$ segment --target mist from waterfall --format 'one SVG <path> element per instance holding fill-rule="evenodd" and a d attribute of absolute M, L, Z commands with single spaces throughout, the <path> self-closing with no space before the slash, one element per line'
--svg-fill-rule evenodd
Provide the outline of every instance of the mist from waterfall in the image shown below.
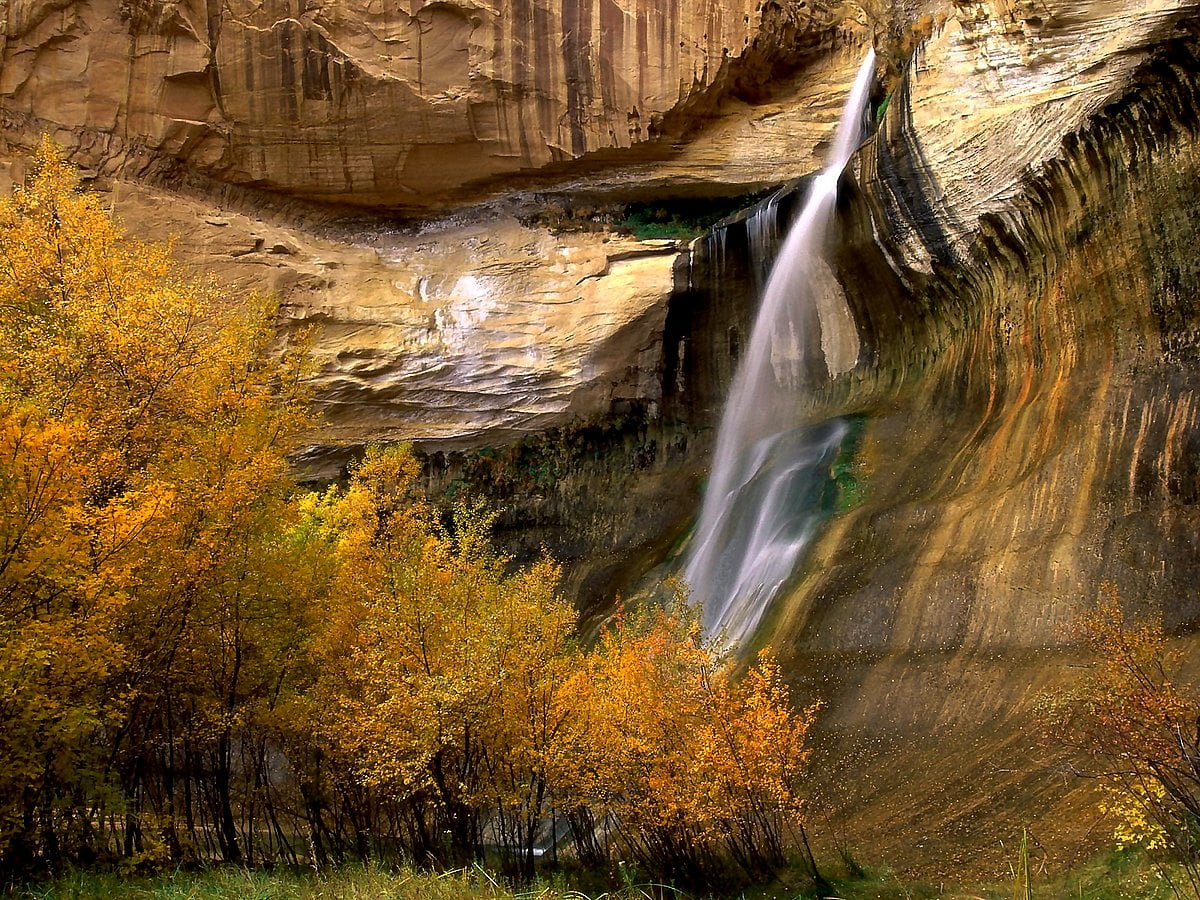
<path fill-rule="evenodd" d="M 823 256 L 836 202 L 838 180 L 860 140 L 874 68 L 874 51 L 868 51 L 844 108 L 828 165 L 813 181 L 801 212 L 782 245 L 768 279 L 746 353 L 735 376 L 720 424 L 711 474 L 685 571 L 693 602 L 700 604 L 705 631 L 736 644 L 754 631 L 774 596 L 791 574 L 819 524 L 821 495 L 848 428 L 841 420 L 806 428 L 790 427 L 808 371 L 806 327 L 815 315 L 816 293 L 829 276 Z M 752 254 L 763 254 L 776 222 L 777 197 L 766 201 L 748 223 Z"/>

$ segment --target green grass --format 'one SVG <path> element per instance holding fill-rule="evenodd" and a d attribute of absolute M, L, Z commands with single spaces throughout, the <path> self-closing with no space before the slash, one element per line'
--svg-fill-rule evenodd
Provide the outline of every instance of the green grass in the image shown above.
<path fill-rule="evenodd" d="M 1140 850 L 1127 850 L 1106 855 L 1040 886 L 1035 882 L 1033 894 L 1035 898 L 1062 898 L 1069 900 L 1164 900 L 1175 897 L 1167 880 L 1149 861 Z M 1186 880 L 1180 871 L 1167 871 L 1168 876 L 1186 891 Z"/>
<path fill-rule="evenodd" d="M 59 879 L 49 886 L 29 890 L 22 895 L 31 898 L 141 898 L 157 900 L 281 900 L 295 898 L 306 900 L 343 900 L 375 898 L 403 900 L 471 900 L 486 898 L 511 898 L 512 894 L 473 870 L 435 875 L 404 871 L 350 868 L 326 874 L 216 868 L 210 870 L 144 878 L 123 878 L 116 875 L 72 874 Z"/>
<path fill-rule="evenodd" d="M 1037 900 L 1172 900 L 1176 897 L 1166 879 L 1139 850 L 1110 853 L 1053 878 L 1039 877 L 1033 872 L 1030 895 Z M 932 884 L 907 881 L 889 873 L 869 872 L 864 877 L 855 879 L 834 879 L 831 895 L 839 900 L 930 900 L 935 897 L 950 900 L 1013 900 L 1015 884 L 1012 878 L 992 883 L 962 886 L 947 884 Z M 1187 885 L 1181 872 L 1167 872 L 1182 889 Z"/>
<path fill-rule="evenodd" d="M 561 874 L 520 889 L 508 886 L 478 866 L 440 874 L 401 869 L 350 866 L 332 872 L 262 871 L 222 868 L 149 877 L 121 877 L 114 874 L 70 873 L 49 884 L 17 890 L 12 895 L 30 900 L 143 898 L 147 900 L 702 900 L 701 896 L 628 879 L 620 889 L 582 893 L 571 888 Z M 1165 878 L 1137 851 L 1110 854 L 1053 879 L 1033 877 L 1032 896 L 1038 900 L 1166 900 L 1175 896 Z M 860 877 L 831 877 L 831 891 L 818 896 L 849 900 L 1012 900 L 1014 887 L 1011 880 L 965 887 L 907 881 L 889 872 L 868 871 Z M 784 877 L 779 883 L 729 894 L 722 900 L 813 900 L 814 895 L 803 887 L 804 879 Z"/>
<path fill-rule="evenodd" d="M 670 888 L 632 883 L 618 890 L 591 894 L 576 892 L 559 879 L 541 880 L 532 886 L 513 888 L 503 883 L 498 877 L 478 866 L 444 873 L 428 873 L 407 868 L 397 869 L 351 866 L 326 873 L 281 870 L 263 871 L 223 867 L 148 877 L 123 877 L 115 874 L 71 873 L 48 884 L 18 890 L 14 895 L 29 900 L 108 900 L 112 898 L 138 898 L 142 900 L 670 900 L 684 896 Z"/>

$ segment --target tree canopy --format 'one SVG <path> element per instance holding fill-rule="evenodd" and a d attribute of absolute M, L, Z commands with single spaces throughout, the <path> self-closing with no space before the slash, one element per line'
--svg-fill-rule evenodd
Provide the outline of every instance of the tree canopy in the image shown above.
<path fill-rule="evenodd" d="M 174 264 L 169 247 L 136 241 L 85 191 L 55 146 L 45 142 L 27 183 L 0 203 L 0 759 L 0 867 L 18 874 L 95 861 L 133 868 L 201 861 L 316 863 L 388 855 L 438 865 L 496 854 L 513 874 L 530 875 L 542 840 L 557 844 L 560 821 L 581 861 L 631 854 L 652 873 L 678 880 L 711 878 L 716 871 L 758 876 L 784 862 L 787 825 L 799 819 L 806 736 L 816 708 L 795 712 L 777 666 L 765 656 L 742 678 L 701 633 L 686 603 L 623 618 L 590 645 L 577 635 L 575 608 L 558 590 L 559 568 L 548 558 L 520 568 L 491 545 L 492 511 L 463 501 L 440 509 L 423 496 L 419 463 L 406 447 L 371 448 L 342 484 L 317 494 L 299 489 L 288 462 L 311 423 L 304 348 L 276 348 L 271 301 L 235 294 Z"/>

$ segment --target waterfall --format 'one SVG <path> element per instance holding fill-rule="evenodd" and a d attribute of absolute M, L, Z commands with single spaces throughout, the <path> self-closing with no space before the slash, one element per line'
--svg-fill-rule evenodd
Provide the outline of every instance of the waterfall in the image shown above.
<path fill-rule="evenodd" d="M 859 141 L 874 69 L 874 51 L 868 51 L 843 111 L 829 164 L 814 180 L 800 215 L 788 234 L 770 273 L 744 358 L 734 379 L 719 429 L 711 475 L 685 571 L 694 602 L 701 604 L 703 623 L 709 634 L 722 634 L 732 643 L 742 640 L 755 629 L 775 594 L 792 573 L 805 546 L 811 542 L 820 518 L 820 500 L 830 468 L 846 435 L 846 425 L 838 420 L 809 428 L 790 427 L 807 371 L 805 324 L 815 314 L 815 294 L 829 269 L 822 255 L 833 216 L 838 181 Z M 776 230 L 778 194 L 767 201 L 748 222 L 752 253 L 762 253 Z"/>

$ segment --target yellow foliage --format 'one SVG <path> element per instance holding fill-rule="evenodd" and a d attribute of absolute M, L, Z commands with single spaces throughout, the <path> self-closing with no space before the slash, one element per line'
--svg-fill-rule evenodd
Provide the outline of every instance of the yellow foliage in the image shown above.
<path fill-rule="evenodd" d="M 62 851 L 61 841 L 88 841 L 96 827 L 83 816 L 62 818 L 79 833 L 58 835 L 57 802 L 74 792 L 102 790 L 100 766 L 139 767 L 145 747 L 129 747 L 132 715 L 142 736 L 155 734 L 172 696 L 186 683 L 195 710 L 213 706 L 209 719 L 225 717 L 252 667 L 241 663 L 235 676 L 223 662 L 245 645 L 247 604 L 278 591 L 262 582 L 267 560 L 274 553 L 267 529 L 283 517 L 290 478 L 286 456 L 307 419 L 302 349 L 275 363 L 266 354 L 272 332 L 265 300 L 238 298 L 178 270 L 166 247 L 134 241 L 106 214 L 96 197 L 79 191 L 76 174 L 49 141 L 40 147 L 29 182 L 0 202 L 0 699 L 0 723 L 8 765 L 0 775 L 0 854 L 24 867 L 37 855 Z"/>
<path fill-rule="evenodd" d="M 567 817 L 580 857 L 596 861 L 602 843 L 618 845 L 662 877 L 702 879 L 725 864 L 758 876 L 781 863 L 787 826 L 799 821 L 807 733 L 817 710 L 794 711 L 777 664 L 765 655 L 742 676 L 706 642 L 685 603 L 623 621 L 587 650 L 576 641 L 576 611 L 557 591 L 561 570 L 546 557 L 521 568 L 491 548 L 495 512 L 460 502 L 448 520 L 422 496 L 420 463 L 405 448 L 371 448 L 344 488 L 297 496 L 286 459 L 307 424 L 304 347 L 272 358 L 269 303 L 232 295 L 177 268 L 168 248 L 132 241 L 77 182 L 55 147 L 45 143 L 28 183 L 0 205 L 0 760 L 0 864 L 26 870 L 109 851 L 138 868 L 201 857 L 251 863 L 263 858 L 313 861 L 399 849 L 417 860 L 467 859 L 495 847 L 518 875 L 532 874 L 535 842 L 550 818 Z"/>
<path fill-rule="evenodd" d="M 1148 850 L 1160 850 L 1168 847 L 1168 837 L 1166 829 L 1151 817 L 1149 810 L 1166 799 L 1166 790 L 1158 780 L 1126 782 L 1118 778 L 1112 778 L 1103 786 L 1107 797 L 1101 804 L 1101 811 L 1117 820 L 1113 833 L 1118 849 L 1140 846 Z"/>
<path fill-rule="evenodd" d="M 329 624 L 321 642 L 319 666 L 323 732 L 339 757 L 351 763 L 365 782 L 399 799 L 429 807 L 428 825 L 440 819 L 452 833 L 453 851 L 465 855 L 480 843 L 485 809 L 500 818 L 491 828 L 504 846 L 527 846 L 539 821 L 545 794 L 545 756 L 555 729 L 551 699 L 569 661 L 575 614 L 572 606 L 554 593 L 560 570 L 546 559 L 512 575 L 505 574 L 507 560 L 492 554 L 489 535 L 494 516 L 477 507 L 459 506 L 450 530 L 441 527 L 429 507 L 416 498 L 417 465 L 405 450 L 371 450 L 343 494 L 329 494 L 322 502 L 324 520 L 336 526 L 338 571 L 331 593 Z M 439 839 L 432 828 L 421 838 L 432 847 Z"/>
<path fill-rule="evenodd" d="M 317 644 L 315 704 L 310 707 L 332 758 L 407 809 L 416 854 L 471 855 L 484 844 L 496 844 L 517 872 L 532 872 L 534 838 L 550 806 L 571 821 L 580 856 L 596 856 L 602 832 L 611 831 L 646 868 L 665 877 L 699 879 L 714 865 L 736 865 L 752 875 L 762 875 L 784 862 L 785 829 L 801 815 L 800 786 L 808 756 L 805 740 L 817 707 L 795 713 L 777 664 L 766 654 L 742 677 L 701 636 L 698 620 L 685 603 L 624 620 L 589 651 L 574 643 L 575 610 L 554 592 L 560 571 L 546 559 L 510 574 L 507 560 L 493 554 L 488 536 L 495 516 L 475 506 L 460 506 L 446 529 L 416 492 L 417 466 L 403 449 L 369 451 L 346 490 L 305 501 L 310 532 L 323 534 L 338 558 L 324 630 Z"/>
<path fill-rule="evenodd" d="M 726 853 L 754 875 L 769 871 L 783 862 L 783 827 L 798 820 L 801 808 L 799 786 L 809 754 L 804 742 L 818 707 L 795 713 L 776 663 L 765 652 L 740 681 L 734 678 L 733 662 L 721 658 L 713 645 L 704 641 L 695 615 L 680 598 L 672 608 L 621 623 L 603 636 L 598 647 L 563 685 L 558 697 L 564 725 L 555 757 L 555 776 L 568 800 L 618 824 L 623 839 L 646 866 L 670 877 L 695 878 L 706 859 Z"/>
<path fill-rule="evenodd" d="M 1056 740 L 1067 739 L 1092 758 L 1105 790 L 1103 809 L 1115 819 L 1114 836 L 1120 846 L 1139 844 L 1150 851 L 1165 850 L 1181 862 L 1194 888 L 1200 890 L 1200 739 L 1196 725 L 1200 720 L 1200 700 L 1192 688 L 1171 677 L 1179 661 L 1168 649 L 1163 629 L 1157 623 L 1128 621 L 1116 592 L 1106 591 L 1095 609 L 1078 624 L 1077 636 L 1093 653 L 1094 665 L 1074 691 L 1050 698 L 1045 705 L 1047 719 Z"/>

